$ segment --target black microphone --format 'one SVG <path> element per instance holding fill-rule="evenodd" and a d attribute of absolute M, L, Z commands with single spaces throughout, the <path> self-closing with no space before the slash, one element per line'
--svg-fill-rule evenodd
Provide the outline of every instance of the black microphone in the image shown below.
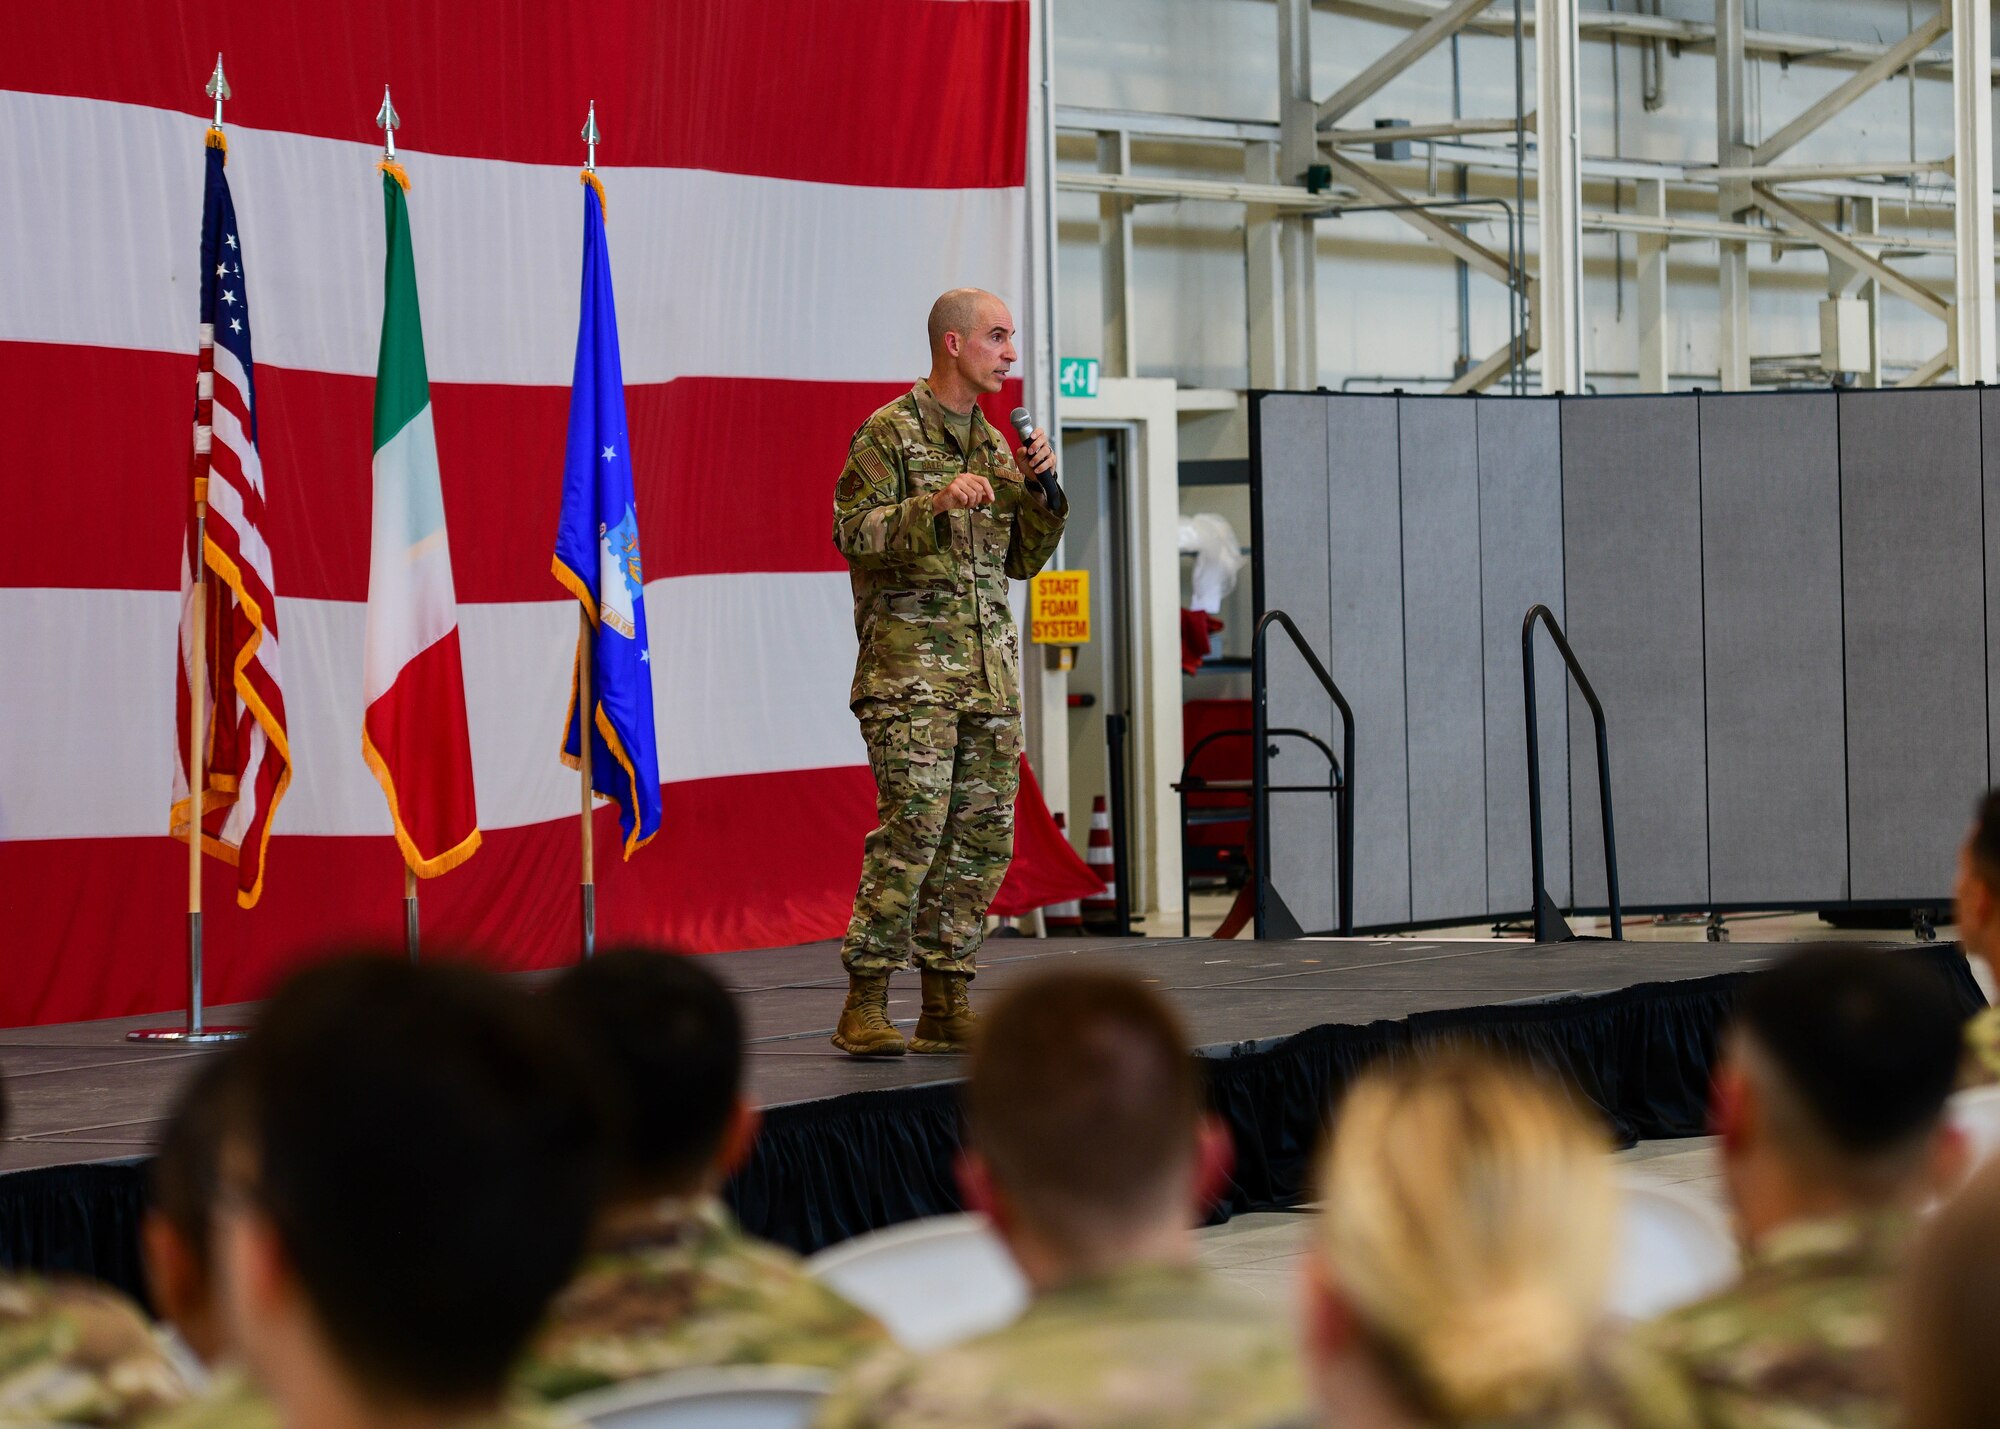
<path fill-rule="evenodd" d="M 1048 471 L 1036 474 L 1035 479 L 1041 487 L 1052 514 L 1060 518 L 1066 515 L 1067 499 L 1058 482 L 1053 465 Z M 1010 420 L 1024 446 L 1028 446 L 1035 427 L 1030 414 L 1025 407 L 1016 407 L 1010 415 Z"/>

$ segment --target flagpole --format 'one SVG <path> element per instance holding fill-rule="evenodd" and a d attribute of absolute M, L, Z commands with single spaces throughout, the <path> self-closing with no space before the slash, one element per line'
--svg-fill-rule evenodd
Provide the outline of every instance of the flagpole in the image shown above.
<path fill-rule="evenodd" d="M 595 705 L 593 685 L 593 627 L 588 612 L 579 611 L 580 639 L 578 665 L 578 701 L 581 786 L 581 883 L 582 959 L 587 961 L 594 957 L 596 929 L 593 811 L 593 738 Z"/>
<path fill-rule="evenodd" d="M 205 536 L 205 476 L 196 480 L 192 607 L 192 660 L 190 674 L 190 724 L 188 753 L 188 844 L 189 854 L 188 911 L 189 1003 L 185 1031 L 188 1041 L 202 1038 L 204 1034 L 201 834 L 203 829 L 204 779 L 201 756 L 206 678 L 206 646 L 207 642 Z"/>
<path fill-rule="evenodd" d="M 183 1028 L 139 1029 L 126 1033 L 126 1040 L 140 1042 L 221 1043 L 244 1036 L 242 1028 L 209 1029 L 205 1022 L 204 989 L 202 889 L 202 843 L 205 795 L 203 736 L 207 726 L 203 705 L 206 690 L 208 631 L 205 544 L 207 465 L 197 466 L 194 482 L 194 540 L 191 554 L 191 657 L 189 674 L 188 803 L 188 1007 Z M 231 94 L 223 69 L 221 53 L 203 92 L 213 99 L 212 129 L 219 134 L 223 125 L 223 103 Z"/>
<path fill-rule="evenodd" d="M 406 947 L 410 963 L 415 966 L 420 960 L 419 909 L 416 872 L 406 861 L 404 868 L 404 900 Z"/>
<path fill-rule="evenodd" d="M 403 895 L 406 951 L 410 964 L 417 965 L 420 960 L 420 914 L 417 875 L 405 856 L 403 872 Z M 384 163 L 390 165 L 395 164 L 395 132 L 400 126 L 400 117 L 394 109 L 389 86 L 385 85 L 384 97 L 376 118 L 376 125 L 384 131 Z"/>
<path fill-rule="evenodd" d="M 577 668 L 581 794 L 581 882 L 582 960 L 587 961 L 594 957 L 596 934 L 593 809 L 593 734 L 595 726 L 593 663 L 593 624 L 588 611 L 579 611 L 580 638 Z M 600 136 L 595 120 L 593 99 L 581 137 L 587 147 L 586 174 L 595 173 L 595 152 Z"/>

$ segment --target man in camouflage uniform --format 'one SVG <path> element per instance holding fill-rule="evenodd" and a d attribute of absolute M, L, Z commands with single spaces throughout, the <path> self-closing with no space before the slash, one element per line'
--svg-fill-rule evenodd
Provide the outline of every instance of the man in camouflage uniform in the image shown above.
<path fill-rule="evenodd" d="M 1901 952 L 1839 945 L 1794 955 L 1747 986 L 1717 1079 L 1716 1111 L 1726 1182 L 1746 1254 L 1739 1283 L 1640 1330 L 1634 1347 L 1679 1379 L 1708 1429 L 1771 1429 L 1808 1424 L 1847 1429 L 1887 1429 L 1897 1421 L 1888 1332 L 1892 1289 L 1907 1233 L 1921 1204 L 1956 1181 L 1962 1152 L 1942 1119 L 1957 1065 L 1958 1016 L 1940 978 Z"/>
<path fill-rule="evenodd" d="M 549 992 L 549 1005 L 579 1045 L 594 1054 L 615 1107 L 611 1189 L 581 1271 L 556 1300 L 518 1376 L 524 1389 L 552 1401 L 630 1379 L 689 1368 L 773 1364 L 842 1369 L 888 1343 L 886 1332 L 872 1318 L 808 1275 L 795 1254 L 746 1236 L 718 1198 L 719 1186 L 748 1153 L 757 1120 L 742 1096 L 743 1032 L 739 1008 L 718 979 L 695 959 L 632 949 L 604 954 L 567 972 Z"/>
<path fill-rule="evenodd" d="M 352 956 L 314 965 L 280 988 L 235 1056 L 241 1059 L 225 1112 L 214 1226 L 229 1339 L 283 1423 L 435 1429 L 551 1429 L 549 1413 L 510 1396 L 511 1373 L 545 1309 L 580 1257 L 603 1176 L 603 1120 L 595 1074 L 542 1004 L 494 975 L 463 965 Z M 197 1422 L 232 1429 L 268 1422 L 254 1396 L 237 1393 Z"/>
<path fill-rule="evenodd" d="M 1016 357 L 1012 318 L 999 298 L 971 288 L 940 296 L 929 317 L 932 372 L 910 392 L 874 413 L 856 434 L 836 490 L 833 536 L 850 567 L 860 651 L 850 701 L 862 727 L 878 792 L 878 827 L 870 835 L 842 958 L 851 982 L 833 1043 L 854 1056 L 900 1056 L 907 1045 L 887 1017 L 889 975 L 915 958 L 922 971 L 922 1013 L 908 1050 L 935 1053 L 963 1052 L 977 1030 L 965 987 L 974 974 L 986 914 L 1011 858 L 1021 736 L 1018 636 L 1008 602 L 1008 581 L 1029 579 L 1054 555 L 1064 524 L 1038 477 L 1053 470 L 1054 458 L 1042 431 L 1016 456 L 976 405 L 977 396 L 999 392 Z"/>
<path fill-rule="evenodd" d="M 1305 1419 L 1305 1386 L 1285 1306 L 1270 1304 L 1226 1284 L 1197 1262 L 1193 1228 L 1203 1211 L 1204 1187 L 1219 1183 L 1227 1164 L 1227 1132 L 1201 1114 L 1200 1093 L 1184 1030 L 1160 996 L 1125 974 L 1077 970 L 1043 973 L 1001 1001 L 975 1049 L 966 1093 L 968 1148 L 961 1180 L 970 1203 L 987 1213 L 1030 1285 L 1032 1302 L 1014 1325 L 919 1358 L 892 1351 L 871 1360 L 838 1385 L 816 1421 L 820 1429 L 1073 1429 L 1141 1425 L 1154 1429 L 1258 1429 Z"/>

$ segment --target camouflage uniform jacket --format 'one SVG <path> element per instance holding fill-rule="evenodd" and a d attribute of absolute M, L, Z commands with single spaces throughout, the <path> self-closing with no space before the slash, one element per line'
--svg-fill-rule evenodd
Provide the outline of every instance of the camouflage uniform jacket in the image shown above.
<path fill-rule="evenodd" d="M 11 1274 L 0 1276 L 0 1426 L 59 1423 L 108 1426 L 129 1424 L 186 1398 L 189 1390 L 158 1344 L 137 1308 L 115 1293 L 90 1283 Z"/>
<path fill-rule="evenodd" d="M 1711 1429 L 1768 1429 L 1807 1424 L 1833 1429 L 1889 1429 L 1896 1419 L 1886 1340 L 1887 1300 L 1909 1222 L 1897 1214 L 1801 1221 L 1774 1232 L 1748 1257 L 1741 1280 L 1733 1287 L 1664 1317 L 1636 1333 L 1640 1348 L 1658 1355 L 1664 1368 L 1682 1381 L 1703 1425 Z"/>
<path fill-rule="evenodd" d="M 2000 1082 L 2000 1007 L 1990 1007 L 1981 1010 L 1965 1023 L 1965 1052 L 1962 1082 L 1967 1085 L 1982 1085 Z"/>
<path fill-rule="evenodd" d="M 1008 602 L 1008 579 L 1029 579 L 1054 553 L 1064 525 L 1020 477 L 1007 444 L 977 408 L 972 415 L 970 452 L 963 452 L 926 380 L 873 414 L 857 432 L 836 489 L 833 537 L 850 567 L 859 650 L 850 703 L 880 700 L 904 707 L 922 704 L 975 713 L 1017 713 L 1019 706 L 1019 638 Z M 991 508 L 933 514 L 929 498 L 966 470 L 987 477 L 996 495 Z"/>
<path fill-rule="evenodd" d="M 220 1371 L 203 1394 L 171 1411 L 146 1420 L 141 1429 L 282 1429 L 283 1421 L 275 1404 L 242 1370 L 233 1368 Z M 534 1402 L 513 1402 L 492 1414 L 466 1421 L 459 1429 L 577 1429 L 573 1422 Z"/>
<path fill-rule="evenodd" d="M 937 1429 L 975 1425 L 990 1429 L 1259 1429 L 1304 1419 L 1306 1402 L 1293 1331 L 1282 1316 L 1197 1267 L 1152 1265 L 1076 1282 L 1039 1295 L 1014 1325 L 919 1359 L 895 1350 L 871 1360 L 835 1389 L 816 1422 L 820 1429 Z"/>
<path fill-rule="evenodd" d="M 660 1201 L 648 1221 L 607 1239 L 588 1255 L 574 1282 L 558 1297 L 519 1377 L 527 1392 L 552 1400 L 644 1376 L 695 1367 L 777 1363 L 839 1370 L 888 1343 L 886 1331 L 872 1318 L 806 1274 L 796 1255 L 745 1235 L 719 1201 Z"/>
<path fill-rule="evenodd" d="M 275 1405 L 241 1368 L 229 1367 L 217 1372 L 205 1391 L 195 1398 L 144 1421 L 143 1429 L 281 1429 L 281 1420 Z"/>

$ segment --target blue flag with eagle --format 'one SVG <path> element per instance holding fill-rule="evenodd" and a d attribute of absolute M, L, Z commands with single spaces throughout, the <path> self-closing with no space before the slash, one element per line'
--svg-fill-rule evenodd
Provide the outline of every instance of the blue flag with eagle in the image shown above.
<path fill-rule="evenodd" d="M 560 520 L 552 566 L 554 576 L 578 598 L 589 618 L 592 661 L 592 782 L 596 793 L 619 803 L 626 858 L 658 832 L 662 810 L 643 574 L 611 272 L 606 242 L 602 190 L 593 174 L 586 173 L 581 301 Z M 579 642 L 562 757 L 573 768 L 580 768 L 582 719 L 577 696 L 583 650 Z"/>

